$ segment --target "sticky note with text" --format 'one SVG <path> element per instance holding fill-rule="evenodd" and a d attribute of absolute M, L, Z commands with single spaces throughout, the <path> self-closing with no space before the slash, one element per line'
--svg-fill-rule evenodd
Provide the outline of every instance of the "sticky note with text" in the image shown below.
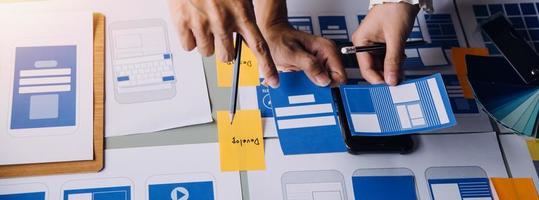
<path fill-rule="evenodd" d="M 253 170 L 265 170 L 264 150 L 264 146 L 261 115 L 259 110 L 240 110 L 236 112 L 232 125 L 230 121 L 229 111 L 217 111 L 217 119 L 218 137 L 220 149 L 220 155 L 221 171 L 228 171 Z"/>
<path fill-rule="evenodd" d="M 253 53 L 247 46 L 245 43 L 242 43 L 241 63 L 240 67 L 239 82 L 239 86 L 258 86 L 260 83 L 259 75 L 258 66 L 256 59 Z M 218 87 L 231 87 L 232 83 L 232 79 L 233 69 L 234 64 L 232 61 L 228 62 L 222 62 L 218 59 L 216 59 L 217 71 Z"/>

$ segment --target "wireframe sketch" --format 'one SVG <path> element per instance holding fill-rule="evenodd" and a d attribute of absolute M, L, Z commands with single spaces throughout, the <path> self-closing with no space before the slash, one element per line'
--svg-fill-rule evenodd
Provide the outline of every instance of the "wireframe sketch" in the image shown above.
<path fill-rule="evenodd" d="M 333 170 L 317 170 L 315 171 L 293 171 L 284 173 L 281 178 L 283 194 L 283 199 L 286 200 L 298 199 L 313 200 L 323 199 L 342 200 L 347 200 L 347 195 L 345 187 L 344 176 L 339 171 Z"/>
<path fill-rule="evenodd" d="M 141 20 L 113 22 L 110 26 L 109 31 L 109 47 L 111 54 L 111 58 L 115 96 L 118 103 L 125 104 L 157 101 L 174 98 L 176 94 L 176 78 L 166 22 L 162 19 L 145 19 Z"/>

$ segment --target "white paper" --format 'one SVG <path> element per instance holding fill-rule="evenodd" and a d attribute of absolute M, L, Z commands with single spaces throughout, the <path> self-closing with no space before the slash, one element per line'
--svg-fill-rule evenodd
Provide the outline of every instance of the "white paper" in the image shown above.
<path fill-rule="evenodd" d="M 409 168 L 415 176 L 415 180 L 419 199 L 429 199 L 430 195 L 424 172 L 430 167 L 453 166 L 479 166 L 486 172 L 489 177 L 507 177 L 506 171 L 496 137 L 495 133 L 474 133 L 472 134 L 432 135 L 420 135 L 418 149 L 413 153 L 404 155 L 396 154 L 374 154 L 354 155 L 346 153 L 316 154 L 304 155 L 284 156 L 280 150 L 279 142 L 275 139 L 266 139 L 266 159 L 267 171 L 248 172 L 249 193 L 251 198 L 264 199 L 279 199 L 283 198 L 281 177 L 285 172 L 319 170 L 338 170 L 344 177 L 348 199 L 353 199 L 352 175 L 354 171 L 358 169 L 381 168 Z"/>
<path fill-rule="evenodd" d="M 53 12 L 64 11 L 89 11 L 103 13 L 106 17 L 107 37 L 106 52 L 106 137 L 151 132 L 191 125 L 212 122 L 209 99 L 201 56 L 196 51 L 186 52 L 181 48 L 177 31 L 177 26 L 172 21 L 169 11 L 167 0 L 150 1 L 136 0 L 95 1 L 89 0 L 51 0 L 44 2 L 20 3 L 7 4 L 0 6 L 0 10 L 18 10 L 22 12 L 47 11 Z M 154 55 L 170 49 L 174 69 L 163 71 L 164 74 L 174 75 L 174 81 L 167 82 L 170 84 L 159 84 L 130 90 L 159 91 L 163 92 L 153 93 L 149 92 L 140 94 L 135 97 L 128 95 L 119 100 L 113 70 L 112 60 L 119 60 L 112 57 L 113 51 L 128 57 L 137 57 L 138 61 L 150 59 L 146 55 Z M 128 37 L 121 37 L 113 41 L 111 30 L 117 23 L 122 23 L 122 34 Z M 156 26 L 167 30 L 163 32 L 156 32 Z M 117 51 L 122 48 L 130 51 Z M 135 42 L 137 37 L 141 43 Z M 133 25 L 123 25 L 127 22 Z M 147 82 L 153 83 L 153 78 Z M 146 73 L 143 69 L 142 74 Z"/>
<path fill-rule="evenodd" d="M 153 1 L 135 0 L 126 0 L 104 1 L 97 3 L 88 0 L 83 3 L 92 7 L 97 11 L 104 13 L 107 17 L 107 25 L 121 21 L 155 19 L 163 21 L 168 32 L 169 47 L 172 53 L 176 79 L 175 88 L 176 92 L 175 96 L 169 99 L 128 104 L 121 104 L 113 97 L 115 94 L 114 84 L 107 84 L 107 93 L 109 97 L 106 102 L 107 108 L 107 117 L 106 136 L 112 136 L 150 132 L 179 127 L 196 124 L 206 123 L 212 121 L 209 100 L 201 56 L 196 52 L 192 52 L 188 53 L 181 49 L 176 25 L 172 22 L 166 0 Z M 113 78 L 111 60 L 111 51 L 107 52 L 107 83 L 113 83 Z M 111 47 L 111 37 L 107 37 L 107 47 Z"/>
<path fill-rule="evenodd" d="M 215 199 L 242 199 L 239 172 L 233 172 L 221 173 L 219 167 L 218 144 L 207 144 L 197 144 L 185 145 L 120 149 L 106 150 L 105 160 L 106 166 L 104 170 L 98 173 L 51 176 L 9 179 L 2 179 L 0 183 L 0 194 L 10 194 L 22 192 L 31 192 L 46 191 L 49 199 L 64 199 L 62 191 L 73 189 L 108 187 L 121 186 L 126 185 L 131 186 L 131 199 L 148 199 L 148 185 L 155 183 L 179 183 L 209 181 L 213 181 Z"/>
<path fill-rule="evenodd" d="M 93 17 L 91 12 L 45 13 L 35 12 L 23 14 L 15 14 L 16 9 L 3 9 L 0 5 L 0 23 L 3 28 L 0 32 L 0 86 L 0 144 L 0 165 L 87 160 L 93 160 Z M 36 78 L 37 75 L 44 77 L 61 76 L 63 80 L 55 80 L 55 78 Z M 44 54 L 52 48 L 51 54 Z M 75 104 L 65 105 L 71 101 Z"/>
<path fill-rule="evenodd" d="M 533 178 L 535 185 L 537 190 L 539 190 L 539 179 L 529 151 L 526 142 L 525 137 L 513 134 L 505 134 L 500 136 L 500 140 L 505 157 L 507 159 L 508 167 L 510 171 L 513 178 Z"/>

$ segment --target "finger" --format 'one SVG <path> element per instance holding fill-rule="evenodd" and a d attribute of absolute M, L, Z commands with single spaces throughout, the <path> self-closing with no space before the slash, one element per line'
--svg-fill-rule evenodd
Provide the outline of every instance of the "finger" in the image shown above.
<path fill-rule="evenodd" d="M 400 67 L 403 51 L 405 41 L 398 36 L 393 36 L 387 33 L 386 38 L 386 54 L 384 60 L 384 79 L 388 85 L 394 85 L 398 84 L 400 75 Z"/>
<path fill-rule="evenodd" d="M 341 84 L 346 83 L 346 75 L 342 61 L 340 55 L 337 51 L 336 45 L 332 42 L 324 38 L 317 38 L 317 41 L 314 41 L 316 51 L 316 55 L 318 62 L 323 64 L 329 73 L 332 83 L 332 85 L 336 86 Z"/>
<path fill-rule="evenodd" d="M 206 24 L 205 26 L 203 22 L 199 22 L 202 24 L 198 24 L 192 29 L 195 39 L 197 48 L 198 48 L 199 53 L 203 55 L 204 56 L 211 56 L 214 52 L 214 38 L 212 33 L 208 30 L 207 25 Z"/>
<path fill-rule="evenodd" d="M 218 59 L 222 61 L 223 62 L 227 62 L 233 60 L 234 56 L 234 48 L 233 43 L 232 34 L 223 33 L 219 33 L 215 35 L 215 44 L 216 52 Z"/>
<path fill-rule="evenodd" d="M 331 80 L 327 68 L 318 61 L 317 57 L 314 56 L 302 49 L 295 49 L 286 54 L 287 60 L 290 60 L 292 64 L 301 69 L 302 69 L 307 76 L 312 82 L 321 87 L 325 87 L 331 84 Z"/>
<path fill-rule="evenodd" d="M 186 26 L 178 26 L 179 31 L 178 29 L 179 36 L 182 46 L 183 49 L 187 51 L 191 51 L 192 50 L 196 47 L 196 43 L 195 38 L 191 29 Z"/>
<path fill-rule="evenodd" d="M 356 54 L 357 59 L 361 74 L 362 77 L 367 81 L 372 84 L 379 84 L 384 83 L 384 79 L 381 75 L 376 69 L 375 57 L 371 54 L 366 52 L 362 52 Z M 365 41 L 357 41 L 363 38 L 362 37 L 360 38 L 355 40 L 354 43 L 355 46 L 361 46 L 370 45 L 370 43 Z"/>
<path fill-rule="evenodd" d="M 266 83 L 268 83 L 271 87 L 275 88 L 279 87 L 279 79 L 277 71 L 267 44 L 261 34 L 257 26 L 251 21 L 240 20 L 244 22 L 239 25 L 239 31 L 245 39 L 246 43 L 253 52 L 257 60 L 259 66 L 259 70 L 265 78 Z"/>

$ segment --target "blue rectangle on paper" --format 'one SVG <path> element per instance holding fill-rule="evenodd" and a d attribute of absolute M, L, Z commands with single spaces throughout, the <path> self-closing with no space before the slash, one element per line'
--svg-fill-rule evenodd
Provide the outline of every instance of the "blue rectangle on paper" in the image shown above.
<path fill-rule="evenodd" d="M 409 89 L 407 92 L 416 94 L 408 94 L 402 97 L 395 97 L 388 85 L 341 85 L 340 89 L 343 103 L 350 130 L 352 135 L 361 136 L 382 136 L 397 135 L 415 133 L 453 126 L 456 122 L 441 75 L 437 74 L 413 80 L 405 81 L 396 87 L 405 87 Z M 358 106 L 365 107 L 365 103 L 373 106 L 374 110 L 371 112 L 358 112 L 353 108 Z M 436 88 L 436 93 L 440 96 L 434 96 L 430 88 Z M 435 100 L 439 102 L 445 111 L 440 110 L 442 107 L 437 108 Z M 370 95 L 362 95 L 368 91 Z M 399 115 L 399 109 L 404 112 Z M 443 119 L 447 119 L 444 123 Z"/>
<path fill-rule="evenodd" d="M 415 180 L 413 176 L 353 176 L 352 179 L 354 194 L 355 199 L 368 200 L 393 200 L 397 199 L 402 200 L 417 200 Z"/>
<path fill-rule="evenodd" d="M 310 34 L 314 34 L 313 29 L 312 21 L 310 16 L 289 16 L 288 19 L 289 23 L 296 29 Z"/>
<path fill-rule="evenodd" d="M 163 79 L 162 80 L 166 82 L 167 81 L 171 81 L 175 80 L 175 77 L 173 76 L 165 76 L 161 78 Z"/>
<path fill-rule="evenodd" d="M 263 118 L 268 117 L 273 117 L 273 113 L 272 109 L 271 100 L 268 87 L 261 84 L 262 85 L 256 86 L 257 95 L 258 107 L 261 113 L 261 115 Z"/>
<path fill-rule="evenodd" d="M 162 200 L 166 199 L 181 200 L 185 199 L 206 200 L 214 200 L 213 182 L 209 181 L 203 182 L 197 182 L 177 183 L 155 184 L 149 185 L 149 200 Z"/>
<path fill-rule="evenodd" d="M 346 19 L 345 16 L 319 16 L 320 31 L 322 36 L 332 40 L 338 43 L 347 42 L 349 42 L 348 31 L 346 23 Z"/>
<path fill-rule="evenodd" d="M 27 193 L 9 194 L 0 194 L 0 200 L 45 200 L 45 192 L 33 192 L 31 193 Z"/>
<path fill-rule="evenodd" d="M 459 178 L 455 179 L 429 179 L 428 181 L 432 199 L 435 200 L 434 195 L 437 191 L 433 191 L 433 185 L 442 184 L 446 185 L 453 184 L 457 185 L 459 190 L 459 194 L 462 199 L 488 198 L 492 198 L 492 191 L 490 187 L 489 180 L 488 178 Z"/>
<path fill-rule="evenodd" d="M 303 72 L 290 72 L 288 73 L 280 73 L 280 87 L 276 89 L 269 88 L 270 97 L 278 135 L 282 150 L 285 155 L 296 154 L 342 152 L 346 151 L 346 149 L 339 124 L 332 94 L 330 87 L 319 87 L 313 84 L 306 76 Z M 314 102 L 296 103 L 290 100 L 290 97 L 304 96 L 311 95 L 314 97 Z M 279 114 L 291 110 L 297 110 L 286 114 Z M 304 109 L 309 106 L 312 109 Z M 299 111 L 304 112 L 298 114 Z M 313 123 L 316 121 L 321 123 Z M 323 109 L 318 107 L 325 107 Z"/>
<path fill-rule="evenodd" d="M 69 46 L 51 46 L 29 47 L 17 47 L 15 54 L 15 69 L 13 87 L 13 98 L 11 112 L 11 129 L 19 129 L 76 126 L 76 112 L 77 48 L 74 44 Z M 57 107 L 58 116 L 54 118 L 31 118 L 33 112 L 31 108 L 39 110 L 39 107 Z M 67 83 L 56 83 L 30 84 L 20 85 L 22 80 L 29 80 L 43 78 L 52 78 L 55 77 L 68 77 L 71 81 Z M 53 101 L 44 102 L 31 101 L 32 96 L 42 96 L 44 95 L 57 95 L 58 99 L 55 105 L 49 105 Z M 54 66 L 50 66 L 43 68 L 37 64 L 39 60 L 57 64 Z M 51 86 L 54 87 L 62 86 L 68 89 L 58 90 L 50 89 Z M 53 70 L 60 70 L 69 71 L 69 73 L 58 72 Z M 27 92 L 19 92 L 23 90 Z"/>
<path fill-rule="evenodd" d="M 65 190 L 63 195 L 63 199 L 66 200 L 70 200 L 69 196 L 72 195 L 76 195 L 85 194 L 90 195 L 92 196 L 92 200 L 130 200 L 131 198 L 131 187 L 129 186 L 120 186 L 116 187 L 112 187 L 94 188 L 81 189 Z"/>

